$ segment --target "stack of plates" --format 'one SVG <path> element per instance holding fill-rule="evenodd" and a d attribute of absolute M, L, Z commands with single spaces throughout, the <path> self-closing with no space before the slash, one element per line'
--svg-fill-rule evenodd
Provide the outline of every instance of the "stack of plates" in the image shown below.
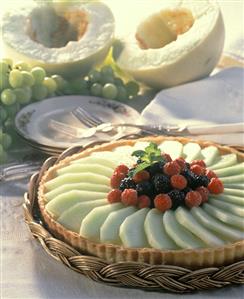
<path fill-rule="evenodd" d="M 30 145 L 34 148 L 49 155 L 56 155 L 60 153 L 71 146 L 88 144 L 87 143 L 101 139 L 107 141 L 111 140 L 111 135 L 101 133 L 93 137 L 80 139 L 69 136 L 68 135 L 50 128 L 50 119 L 67 124 L 71 126 L 78 127 L 85 130 L 87 128 L 72 115 L 71 111 L 79 106 L 98 117 L 105 122 L 121 123 L 136 122 L 140 116 L 138 112 L 129 106 L 122 103 L 97 97 L 85 96 L 63 96 L 61 97 L 55 97 L 35 103 L 29 105 L 20 110 L 15 119 L 15 126 L 18 134 Z M 126 134 L 133 133 L 133 128 L 131 132 L 126 128 Z"/>

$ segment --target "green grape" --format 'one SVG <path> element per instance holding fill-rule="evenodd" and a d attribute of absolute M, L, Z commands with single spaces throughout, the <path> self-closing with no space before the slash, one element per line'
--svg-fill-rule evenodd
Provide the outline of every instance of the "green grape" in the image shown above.
<path fill-rule="evenodd" d="M 47 97 L 48 93 L 48 91 L 46 87 L 47 86 L 45 86 L 41 84 L 37 84 L 33 86 L 32 87 L 32 96 L 34 100 L 41 100 Z"/>
<path fill-rule="evenodd" d="M 71 87 L 73 91 L 74 92 L 79 94 L 83 94 L 81 93 L 86 89 L 88 89 L 88 82 L 82 78 L 78 78 L 73 80 L 70 82 Z"/>
<path fill-rule="evenodd" d="M 43 82 L 42 84 L 47 88 L 48 92 L 48 94 L 50 94 L 54 93 L 57 89 L 57 85 L 56 81 L 52 78 L 48 77 L 45 77 Z"/>
<path fill-rule="evenodd" d="M 69 95 L 73 94 L 73 90 L 71 84 L 70 83 L 66 81 L 67 83 L 62 90 L 62 91 L 65 95 Z"/>
<path fill-rule="evenodd" d="M 4 89 L 1 93 L 1 100 L 4 105 L 8 106 L 13 105 L 16 101 L 16 96 L 14 92 L 12 91 L 14 90 L 8 89 Z"/>
<path fill-rule="evenodd" d="M 31 72 L 34 78 L 35 82 L 35 84 L 41 84 L 46 76 L 46 74 L 45 70 L 41 67 L 35 67 L 33 68 L 32 68 Z"/>
<path fill-rule="evenodd" d="M 61 91 L 62 90 L 63 90 L 68 83 L 67 82 L 64 78 L 59 75 L 52 75 L 51 78 L 54 79 L 57 85 L 57 89 Z"/>
<path fill-rule="evenodd" d="M 35 82 L 34 76 L 32 75 L 33 74 L 27 71 L 22 71 L 21 74 L 22 72 L 23 79 L 22 86 L 33 86 Z"/>
<path fill-rule="evenodd" d="M 111 66 L 107 65 L 106 65 L 101 68 L 101 73 L 104 77 L 104 75 L 107 76 L 114 76 L 114 72 Z"/>
<path fill-rule="evenodd" d="M 138 83 L 137 83 L 133 81 L 128 81 L 130 82 L 126 83 L 125 87 L 128 95 L 131 96 L 135 96 L 137 95 L 139 91 L 139 87 Z"/>
<path fill-rule="evenodd" d="M 114 84 L 114 77 L 110 75 L 105 75 L 101 77 L 100 83 L 103 85 L 108 84 L 106 83 L 110 83 Z"/>
<path fill-rule="evenodd" d="M 9 84 L 9 78 L 8 73 L 4 73 L 6 74 L 0 74 L 0 90 L 3 90 L 10 87 Z"/>
<path fill-rule="evenodd" d="M 102 93 L 103 97 L 110 99 L 115 99 L 117 97 L 118 91 L 117 87 L 114 84 L 108 83 L 103 86 L 103 88 Z"/>
<path fill-rule="evenodd" d="M 114 80 L 114 84 L 117 86 L 124 86 L 124 83 L 122 79 L 117 77 L 115 77 Z"/>
<path fill-rule="evenodd" d="M 101 96 L 102 94 L 103 89 L 102 85 L 98 83 L 95 83 L 91 86 L 90 91 L 91 95 L 96 96 Z"/>
<path fill-rule="evenodd" d="M 9 130 L 13 129 L 14 125 L 14 117 L 8 117 L 6 121 L 5 120 L 4 125 L 5 129 L 9 131 Z"/>
<path fill-rule="evenodd" d="M 20 106 L 19 103 L 15 102 L 16 103 L 10 106 L 6 106 L 5 108 L 7 112 L 9 118 L 14 118 L 16 114 L 19 110 Z"/>
<path fill-rule="evenodd" d="M 2 74 L 6 74 L 9 70 L 9 66 L 5 61 L 1 60 L 0 61 L 0 73 Z"/>
<path fill-rule="evenodd" d="M 7 149 L 11 146 L 12 142 L 12 139 L 10 135 L 6 133 L 2 133 L 1 142 L 0 142 L 3 148 L 3 149 Z"/>
<path fill-rule="evenodd" d="M 16 69 L 15 69 L 11 71 L 9 75 L 9 82 L 11 86 L 12 87 L 14 88 L 21 87 L 23 82 L 23 77 L 22 72 Z"/>
<path fill-rule="evenodd" d="M 121 86 L 117 86 L 118 92 L 116 99 L 120 101 L 126 101 L 128 98 L 127 92 L 125 88 L 126 87 Z"/>
<path fill-rule="evenodd" d="M 100 82 L 101 78 L 101 73 L 98 71 L 94 69 L 95 70 L 91 70 L 88 74 L 88 77 L 91 83 L 95 83 Z"/>
<path fill-rule="evenodd" d="M 12 59 L 8 58 L 4 58 L 1 60 L 8 64 L 9 68 L 10 71 L 11 67 L 12 69 L 13 63 Z"/>
<path fill-rule="evenodd" d="M 2 145 L 0 143 L 0 164 L 3 164 L 7 162 L 7 154 L 4 150 Z"/>
<path fill-rule="evenodd" d="M 25 88 L 17 88 L 15 89 L 14 90 L 14 94 L 15 92 L 17 102 L 21 104 L 26 104 L 30 102 L 31 98 L 31 93 Z"/>
<path fill-rule="evenodd" d="M 14 69 L 17 69 L 21 71 L 30 71 L 31 68 L 30 67 L 27 63 L 23 61 L 20 61 L 16 63 L 15 62 Z"/>
<path fill-rule="evenodd" d="M 2 123 L 7 119 L 8 115 L 7 111 L 5 111 L 7 110 L 3 108 L 5 107 L 0 106 L 0 124 L 4 124 Z"/>

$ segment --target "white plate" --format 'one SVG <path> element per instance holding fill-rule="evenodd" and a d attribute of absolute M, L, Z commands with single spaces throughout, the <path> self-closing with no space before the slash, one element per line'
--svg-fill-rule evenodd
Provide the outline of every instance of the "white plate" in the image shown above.
<path fill-rule="evenodd" d="M 56 97 L 41 101 L 41 102 L 31 104 L 25 107 L 16 115 L 15 124 L 17 132 L 23 137 L 28 140 L 45 146 L 63 149 L 75 145 L 92 140 L 91 138 L 81 140 L 75 139 L 66 135 L 50 129 L 48 124 L 51 119 L 65 123 L 69 125 L 85 129 L 86 127 L 79 122 L 71 113 L 72 110 L 79 106 L 83 108 L 87 111 L 97 116 L 105 122 L 121 123 L 136 122 L 140 116 L 138 112 L 132 108 L 124 104 L 119 102 L 91 96 L 64 96 L 60 97 Z M 102 133 L 98 137 L 108 141 L 112 137 Z M 130 130 L 126 129 L 126 134 L 135 133 L 134 129 Z"/>

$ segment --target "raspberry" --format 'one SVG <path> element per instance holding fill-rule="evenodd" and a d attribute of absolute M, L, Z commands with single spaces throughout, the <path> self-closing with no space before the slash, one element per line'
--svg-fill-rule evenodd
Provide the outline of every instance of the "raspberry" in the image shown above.
<path fill-rule="evenodd" d="M 162 155 L 165 159 L 167 162 L 172 162 L 172 159 L 170 155 L 166 153 L 162 154 Z"/>
<path fill-rule="evenodd" d="M 208 201 L 209 194 L 209 190 L 205 187 L 201 186 L 202 187 L 199 187 L 195 190 L 200 193 L 202 198 L 202 203 L 204 203 Z"/>
<path fill-rule="evenodd" d="M 191 191 L 187 193 L 185 198 L 185 202 L 186 206 L 190 207 L 188 208 L 196 207 L 200 205 L 202 201 L 202 198 L 200 193 L 196 191 Z"/>
<path fill-rule="evenodd" d="M 149 180 L 150 176 L 149 172 L 145 170 L 141 170 L 143 171 L 140 171 L 133 176 L 133 179 L 135 183 L 139 183 L 140 182 Z"/>
<path fill-rule="evenodd" d="M 157 195 L 154 199 L 154 203 L 155 207 L 156 208 L 162 212 L 163 212 L 171 208 L 172 206 L 172 201 L 170 197 L 166 194 L 161 194 Z"/>
<path fill-rule="evenodd" d="M 204 168 L 206 168 L 206 165 L 204 161 L 202 160 L 193 160 L 190 164 L 191 166 L 196 165 L 198 165 Z"/>
<path fill-rule="evenodd" d="M 138 197 L 138 206 L 140 209 L 150 207 L 151 201 L 149 197 L 145 195 L 142 195 Z"/>
<path fill-rule="evenodd" d="M 210 192 L 211 193 L 215 194 L 219 194 L 223 192 L 224 191 L 224 187 L 222 181 L 218 178 L 212 178 L 210 181 L 210 182 L 207 187 Z"/>
<path fill-rule="evenodd" d="M 205 174 L 209 179 L 213 178 L 217 178 L 217 176 L 214 171 L 207 169 L 206 170 Z"/>
<path fill-rule="evenodd" d="M 175 175 L 180 173 L 181 169 L 178 163 L 173 161 L 174 162 L 169 162 L 164 165 L 163 169 L 165 174 L 169 175 L 170 176 Z"/>
<path fill-rule="evenodd" d="M 185 177 L 181 175 L 174 175 L 170 178 L 170 182 L 172 187 L 180 190 L 184 189 L 187 185 L 187 181 Z"/>
<path fill-rule="evenodd" d="M 201 166 L 197 164 L 193 164 L 195 165 L 191 165 L 190 169 L 194 174 L 199 175 L 203 175 L 205 173 L 205 169 Z"/>
<path fill-rule="evenodd" d="M 110 180 L 110 184 L 112 188 L 116 189 L 119 188 L 121 182 L 123 178 L 124 179 L 126 175 L 124 173 L 118 172 L 114 172 L 114 173 L 111 178 Z"/>
<path fill-rule="evenodd" d="M 122 192 L 121 197 L 121 201 L 124 205 L 129 206 L 136 206 L 138 204 L 138 200 L 137 191 L 133 189 L 126 189 Z"/>
<path fill-rule="evenodd" d="M 113 203 L 120 202 L 121 200 L 121 195 L 122 191 L 117 189 L 114 189 L 110 191 L 107 196 L 108 202 L 112 204 Z"/>
<path fill-rule="evenodd" d="M 129 169 L 126 165 L 122 164 L 118 166 L 117 166 L 114 171 L 115 172 L 123 173 L 127 175 L 129 170 Z"/>
<path fill-rule="evenodd" d="M 181 169 L 182 170 L 186 167 L 186 163 L 184 159 L 184 158 L 181 157 L 176 159 L 173 161 L 177 162 Z"/>

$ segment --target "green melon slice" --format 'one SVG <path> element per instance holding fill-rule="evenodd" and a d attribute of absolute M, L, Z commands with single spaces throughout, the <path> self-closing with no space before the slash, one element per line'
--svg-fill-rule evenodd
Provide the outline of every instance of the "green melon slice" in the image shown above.
<path fill-rule="evenodd" d="M 109 186 L 105 185 L 88 183 L 76 183 L 72 184 L 66 184 L 59 187 L 50 191 L 45 194 L 45 198 L 48 202 L 57 196 L 62 194 L 68 191 L 76 190 L 91 191 L 98 192 L 102 192 L 107 194 L 111 189 Z"/>
<path fill-rule="evenodd" d="M 210 197 L 208 201 L 210 204 L 216 207 L 221 209 L 226 210 L 226 211 L 238 216 L 244 216 L 244 201 L 243 199 L 242 206 L 238 206 L 238 205 L 231 203 L 225 202 L 221 199 L 221 195 L 217 198 L 212 198 Z"/>
<path fill-rule="evenodd" d="M 224 195 L 239 196 L 243 198 L 244 198 L 244 190 L 228 188 L 225 187 L 224 190 Z M 244 189 L 244 186 L 243 187 Z"/>
<path fill-rule="evenodd" d="M 185 144 L 183 148 L 183 153 L 186 157 L 185 158 L 186 162 L 190 162 L 197 159 L 202 159 L 201 150 L 201 148 L 199 144 L 191 142 Z"/>
<path fill-rule="evenodd" d="M 208 167 L 214 163 L 219 157 L 220 156 L 218 148 L 214 146 L 209 146 L 207 147 L 203 149 L 202 149 L 201 153 L 204 158 L 204 161 L 207 167 Z"/>
<path fill-rule="evenodd" d="M 244 172 L 244 162 L 242 163 L 241 163 L 228 167 L 220 169 L 215 170 L 216 175 L 220 178 L 224 177 L 229 176 L 240 174 L 243 174 Z"/>
<path fill-rule="evenodd" d="M 229 167 L 236 164 L 237 162 L 237 158 L 236 154 L 226 154 L 221 156 L 219 161 L 218 161 L 212 165 L 211 165 L 208 167 L 212 170 L 215 170 L 223 168 Z"/>
<path fill-rule="evenodd" d="M 160 144 L 159 147 L 163 152 L 169 154 L 173 160 L 182 156 L 183 146 L 179 141 L 175 141 L 167 140 Z"/>
<path fill-rule="evenodd" d="M 206 213 L 202 208 L 198 207 L 198 208 L 195 207 L 191 209 L 191 213 L 197 220 L 199 222 L 207 228 L 215 232 L 222 237 L 227 240 L 231 241 L 235 241 L 244 239 L 244 232 L 230 227 Z"/>
<path fill-rule="evenodd" d="M 85 216 L 93 209 L 100 206 L 107 205 L 108 203 L 107 199 L 103 199 L 99 200 L 93 201 L 88 201 L 76 204 L 67 210 L 63 212 L 57 220 L 57 221 L 69 230 L 79 233 L 80 229 L 81 223 Z"/>
<path fill-rule="evenodd" d="M 81 224 L 80 230 L 80 234 L 81 236 L 89 239 L 90 240 L 96 241 L 100 241 L 100 229 L 106 219 L 111 212 L 118 210 L 124 207 L 121 203 L 113 203 L 115 204 L 111 204 L 104 206 L 94 208 L 83 220 Z"/>
<path fill-rule="evenodd" d="M 244 203 L 244 198 L 239 196 L 227 195 L 224 193 L 223 194 L 215 195 L 210 194 L 212 195 L 210 196 L 216 200 L 220 200 L 221 202 L 225 202 L 238 205 L 242 206 Z"/>
<path fill-rule="evenodd" d="M 185 208 L 179 207 L 175 212 L 175 214 L 176 218 L 179 223 L 193 234 L 198 237 L 206 244 L 211 247 L 224 245 L 225 242 L 221 239 L 219 238 L 210 231 L 208 230 L 202 225 L 198 222 L 196 220 L 189 211 L 188 212 Z"/>
<path fill-rule="evenodd" d="M 135 248 L 150 247 L 148 243 L 144 229 L 144 224 L 145 218 L 148 212 L 149 212 L 149 208 L 145 208 L 139 210 L 135 213 L 127 217 L 120 227 L 120 231 L 119 235 L 122 242 L 125 247 Z"/>
<path fill-rule="evenodd" d="M 100 165 L 114 169 L 116 168 L 117 164 L 116 162 L 110 159 L 106 159 L 101 157 L 88 156 L 90 157 L 87 157 L 72 161 L 71 164 L 95 164 Z"/>
<path fill-rule="evenodd" d="M 221 180 L 224 185 L 227 184 L 243 183 L 244 181 L 244 173 L 240 174 L 231 176 L 222 177 Z"/>
<path fill-rule="evenodd" d="M 231 226 L 237 227 L 238 228 L 242 230 L 244 229 L 244 224 L 243 217 L 237 216 L 227 212 L 223 210 L 213 206 L 206 203 L 203 206 L 204 211 L 206 212 L 215 218 L 216 218 L 222 222 L 223 222 Z"/>
<path fill-rule="evenodd" d="M 55 217 L 59 217 L 61 214 L 72 206 L 80 202 L 94 200 L 106 198 L 106 193 L 87 191 L 73 190 L 59 195 L 47 203 L 46 208 L 48 212 L 52 213 Z"/>
<path fill-rule="evenodd" d="M 244 190 L 244 184 L 242 183 L 228 183 L 228 182 L 224 184 L 224 187 L 229 189 Z"/>
<path fill-rule="evenodd" d="M 109 186 L 110 184 L 110 179 L 107 177 L 102 175 L 86 172 L 88 173 L 66 174 L 62 175 L 55 178 L 49 181 L 45 184 L 46 190 L 50 191 L 61 186 L 65 184 L 75 183 L 79 183 L 83 182 L 84 183 L 88 183 L 101 184 Z"/>
<path fill-rule="evenodd" d="M 113 173 L 113 169 L 97 164 L 74 164 L 61 168 L 62 169 L 58 169 L 57 174 L 59 175 L 77 173 L 88 173 L 86 172 L 100 174 L 110 178 L 111 177 Z"/>
<path fill-rule="evenodd" d="M 138 210 L 134 207 L 130 206 L 113 212 L 109 214 L 107 218 L 101 227 L 100 232 L 100 241 L 103 243 L 121 244 L 121 241 L 119 235 L 120 226 L 126 218 L 137 211 Z"/>
<path fill-rule="evenodd" d="M 181 248 L 187 249 L 198 248 L 206 247 L 206 246 L 202 240 L 201 240 L 186 229 L 181 225 L 180 225 L 176 219 L 175 214 L 173 211 L 166 211 L 163 216 L 163 219 L 164 227 L 167 233 L 174 242 Z"/>
<path fill-rule="evenodd" d="M 156 209 L 151 209 L 148 213 L 145 220 L 144 227 L 148 241 L 151 247 L 158 249 L 177 249 L 178 247 L 171 238 L 167 234 L 163 224 L 163 213 Z"/>

